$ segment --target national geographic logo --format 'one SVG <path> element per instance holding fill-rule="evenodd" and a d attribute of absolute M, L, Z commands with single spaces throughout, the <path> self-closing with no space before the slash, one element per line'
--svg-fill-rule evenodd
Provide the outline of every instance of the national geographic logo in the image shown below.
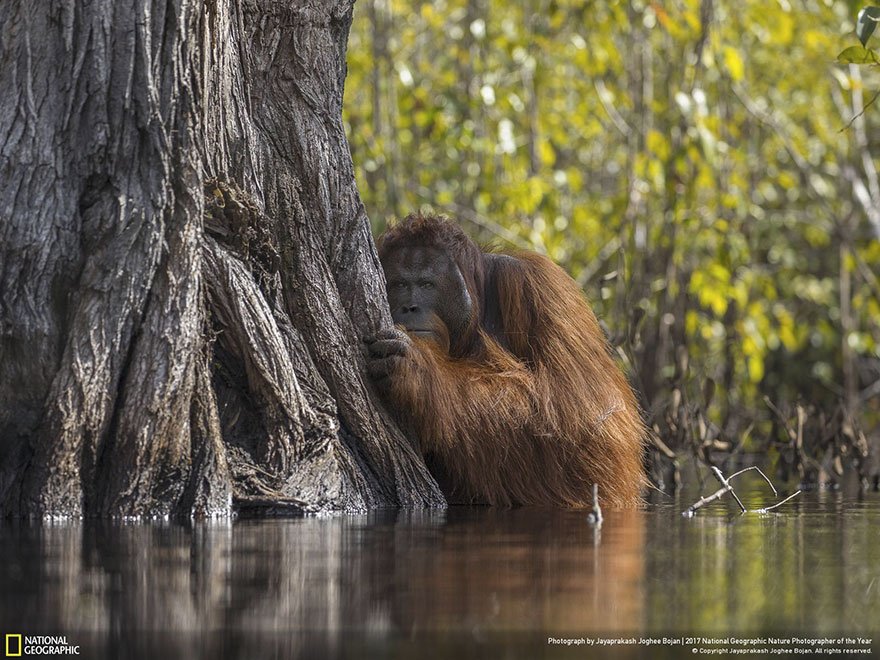
<path fill-rule="evenodd" d="M 22 655 L 22 634 L 7 634 L 5 641 L 5 653 L 7 657 L 18 657 Z"/>
<path fill-rule="evenodd" d="M 66 636 L 25 636 L 21 634 L 11 634 L 7 633 L 5 637 L 5 657 L 12 657 L 48 655 L 80 655 L 80 646 L 68 643 Z"/>

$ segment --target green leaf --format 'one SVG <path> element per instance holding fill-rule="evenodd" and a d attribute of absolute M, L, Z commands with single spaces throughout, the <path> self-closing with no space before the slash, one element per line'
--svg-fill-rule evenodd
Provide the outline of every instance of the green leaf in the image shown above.
<path fill-rule="evenodd" d="M 880 64 L 880 56 L 874 51 L 868 48 L 852 46 L 841 52 L 837 57 L 837 62 L 843 64 Z"/>
<path fill-rule="evenodd" d="M 865 46 L 867 41 L 877 27 L 878 21 L 880 21 L 880 7 L 876 6 L 870 6 L 864 8 L 859 12 L 855 30 L 856 34 L 863 46 Z"/>

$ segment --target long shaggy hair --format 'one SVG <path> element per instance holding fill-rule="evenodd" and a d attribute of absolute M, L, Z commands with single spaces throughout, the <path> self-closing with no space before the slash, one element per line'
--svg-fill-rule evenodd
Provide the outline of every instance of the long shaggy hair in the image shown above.
<path fill-rule="evenodd" d="M 418 435 L 423 449 L 442 474 L 448 494 L 452 499 L 500 505 L 535 505 L 585 507 L 592 503 L 591 486 L 598 483 L 601 503 L 616 506 L 633 506 L 640 502 L 640 488 L 646 483 L 641 460 L 645 431 L 632 390 L 612 356 L 595 316 L 575 282 L 563 270 L 541 255 L 527 252 L 513 253 L 504 258 L 482 252 L 455 224 L 441 217 L 413 215 L 392 228 L 380 239 L 379 256 L 384 262 L 399 248 L 411 246 L 440 247 L 455 260 L 475 301 L 473 317 L 462 337 L 451 337 L 454 352 L 436 342 L 413 337 L 413 358 L 403 361 L 392 382 L 389 394 L 399 413 Z M 500 314 L 501 331 L 488 332 L 483 319 L 490 299 Z"/>

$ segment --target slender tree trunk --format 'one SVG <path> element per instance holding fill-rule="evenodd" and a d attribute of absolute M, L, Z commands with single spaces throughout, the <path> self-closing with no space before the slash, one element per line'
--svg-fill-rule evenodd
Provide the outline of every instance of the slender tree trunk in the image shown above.
<path fill-rule="evenodd" d="M 359 337 L 390 322 L 381 272 L 355 182 L 341 118 L 345 52 L 353 1 L 207 0 L 97 0 L 90 2 L 4 0 L 0 5 L 0 327 L 0 503 L 9 515 L 52 516 L 105 515 L 121 516 L 228 515 L 233 498 L 244 504 L 274 503 L 305 510 L 356 509 L 384 505 L 442 505 L 443 499 L 420 456 L 388 419 L 362 374 Z"/>
<path fill-rule="evenodd" d="M 858 402 L 858 381 L 856 357 L 849 341 L 856 324 L 852 312 L 852 276 L 848 262 L 850 253 L 849 236 L 850 232 L 847 227 L 841 240 L 839 248 L 839 294 L 841 349 L 841 359 L 843 387 L 843 402 L 845 414 L 849 420 L 856 413 Z"/>

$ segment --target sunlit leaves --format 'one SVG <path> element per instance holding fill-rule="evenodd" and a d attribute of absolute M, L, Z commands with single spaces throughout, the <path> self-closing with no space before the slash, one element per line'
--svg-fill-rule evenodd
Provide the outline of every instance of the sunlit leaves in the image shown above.
<path fill-rule="evenodd" d="M 646 137 L 646 145 L 648 149 L 656 155 L 659 160 L 664 161 L 668 160 L 670 153 L 670 145 L 666 136 L 656 130 L 650 130 Z"/>
<path fill-rule="evenodd" d="M 880 58 L 874 50 L 868 48 L 856 46 L 851 46 L 842 51 L 837 57 L 838 62 L 844 64 L 880 64 Z"/>
<path fill-rule="evenodd" d="M 732 390 L 714 398 L 759 404 L 766 387 L 781 395 L 840 379 L 840 221 L 863 221 L 842 167 L 861 167 L 849 133 L 841 133 L 842 113 L 865 84 L 846 67 L 829 66 L 831 56 L 852 41 L 852 10 L 842 2 L 800 4 L 763 2 L 713 3 L 711 30 L 701 24 L 702 1 L 619 3 L 548 2 L 508 3 L 497 0 L 360 0 L 349 42 L 345 113 L 360 192 L 378 229 L 386 220 L 427 204 L 445 212 L 477 214 L 482 223 L 465 223 L 472 234 L 504 244 L 510 234 L 558 259 L 584 286 L 613 332 L 624 332 L 635 307 L 645 311 L 642 329 L 667 328 L 688 346 L 691 363 L 722 384 L 725 368 L 733 372 Z M 880 302 L 863 272 L 880 273 L 880 243 L 857 231 L 852 252 L 859 260 L 845 264 L 852 278 L 853 351 L 875 356 L 880 339 Z M 855 30 L 863 43 L 843 51 L 841 63 L 876 63 L 877 51 L 865 47 L 873 13 L 865 12 Z M 376 56 L 371 10 L 389 10 L 388 61 Z M 876 132 L 877 114 L 864 115 L 869 142 Z M 660 355 L 659 372 L 674 374 L 669 355 Z M 508 233 L 485 232 L 493 224 Z M 609 272 L 619 273 L 613 281 L 601 280 Z M 703 36 L 701 58 L 694 57 Z"/>
<path fill-rule="evenodd" d="M 710 263 L 706 270 L 695 271 L 691 276 L 690 289 L 697 297 L 702 305 L 711 309 L 717 317 L 723 317 L 728 307 L 732 288 L 730 279 L 732 274 L 720 263 Z"/>

